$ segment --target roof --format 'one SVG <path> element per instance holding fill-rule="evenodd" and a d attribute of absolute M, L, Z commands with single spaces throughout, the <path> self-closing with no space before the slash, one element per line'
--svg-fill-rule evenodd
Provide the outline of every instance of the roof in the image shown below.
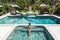
<path fill-rule="evenodd" d="M 47 5 L 43 3 L 39 6 L 47 6 Z"/>
<path fill-rule="evenodd" d="M 11 7 L 19 7 L 19 6 L 14 4 L 10 4 Z"/>

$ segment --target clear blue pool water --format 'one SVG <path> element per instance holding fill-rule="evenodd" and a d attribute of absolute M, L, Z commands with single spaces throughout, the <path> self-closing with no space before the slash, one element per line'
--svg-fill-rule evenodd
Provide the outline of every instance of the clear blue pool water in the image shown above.
<path fill-rule="evenodd" d="M 17 27 L 16 27 L 12 33 L 11 33 L 7 39 L 8 40 L 54 40 L 54 39 L 50 34 L 45 27 L 41 26 L 40 26 L 33 28 L 32 29 L 32 30 L 29 37 L 28 38 L 28 33 L 26 32 L 28 32 L 26 28 L 25 27 L 21 27 L 19 26 Z"/>
<path fill-rule="evenodd" d="M 58 19 L 52 16 L 41 16 L 29 17 L 17 16 L 12 17 L 14 16 L 7 16 L 7 17 L 0 19 L 0 24 L 29 24 L 27 23 L 36 24 L 60 24 L 60 19 Z"/>

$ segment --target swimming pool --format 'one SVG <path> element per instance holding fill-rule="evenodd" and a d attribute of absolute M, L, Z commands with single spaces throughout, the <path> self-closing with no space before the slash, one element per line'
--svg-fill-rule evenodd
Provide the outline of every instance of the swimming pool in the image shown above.
<path fill-rule="evenodd" d="M 5 17 L 1 19 L 0 20 L 0 24 L 29 24 L 27 23 L 36 24 L 60 24 L 60 19 L 57 18 L 53 16 L 37 16 L 31 17 L 19 16 L 8 16 L 6 17 Z"/>
<path fill-rule="evenodd" d="M 37 26 L 33 28 L 32 29 L 32 30 L 29 37 L 28 38 L 28 33 L 26 32 L 28 32 L 26 27 L 21 26 L 17 26 L 14 30 L 9 36 L 7 39 L 8 40 L 54 40 L 54 39 L 44 26 Z"/>

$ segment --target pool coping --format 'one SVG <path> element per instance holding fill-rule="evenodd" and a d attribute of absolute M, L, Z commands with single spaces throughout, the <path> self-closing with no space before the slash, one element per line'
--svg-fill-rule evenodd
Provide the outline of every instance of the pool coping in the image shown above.
<path fill-rule="evenodd" d="M 8 16 L 22 16 L 20 15 L 11 15 L 10 12 L 4 15 L 0 16 L 0 19 L 5 17 Z M 56 17 L 60 19 L 60 17 L 55 15 L 48 15 L 50 14 L 42 15 L 38 15 L 38 14 L 35 16 L 52 16 Z M 23 13 L 23 14 L 27 15 L 24 13 Z"/>
<path fill-rule="evenodd" d="M 50 33 L 52 35 L 55 40 L 60 40 L 59 36 L 60 36 L 60 31 L 59 31 L 60 29 L 59 28 L 60 28 L 60 24 L 37 24 L 37 25 L 42 25 L 45 26 Z M 1 25 L 3 25 L 4 28 L 5 26 L 9 25 L 10 27 L 13 27 L 5 34 L 5 36 L 3 36 L 3 38 L 0 38 L 0 40 L 6 40 L 7 37 L 8 37 L 8 36 L 14 29 L 17 25 L 28 25 L 28 24 L 0 24 L 0 27 L 1 27 Z M 53 16 L 56 17 L 60 19 L 60 17 L 55 15 L 39 15 L 39 16 Z M 0 19 L 10 15 L 10 13 L 6 14 L 6 15 L 0 16 Z M 53 27 L 54 28 L 54 30 L 52 28 L 49 28 L 49 27 Z M 36 24 L 32 24 L 32 25 L 36 25 Z M 55 27 L 57 27 L 57 29 Z M 4 26 L 4 25 L 6 25 Z M 48 26 L 50 26 L 48 27 Z M 54 26 L 56 26 L 54 27 Z M 11 25 L 12 25 L 12 26 Z M 52 31 L 53 30 L 53 31 Z M 57 30 L 57 31 L 56 30 Z M 1 32 L 1 31 L 0 31 Z M 3 31 L 4 32 L 4 31 Z M 6 32 L 6 31 L 5 32 Z M 55 32 L 55 33 L 54 32 Z M 3 35 L 3 34 L 2 35 Z"/>
<path fill-rule="evenodd" d="M 9 15 L 11 13 L 7 13 L 7 14 L 0 16 L 0 20 L 1 19 Z"/>
<path fill-rule="evenodd" d="M 60 38 L 60 30 L 59 27 L 60 29 L 60 24 L 51 24 L 53 25 L 49 24 L 50 25 L 46 24 L 42 24 L 36 25 L 37 24 L 32 24 L 32 26 L 43 26 L 47 29 L 54 39 L 55 40 L 60 40 L 59 36 Z M 4 35 L 2 34 L 5 34 L 1 32 L 1 29 L 0 31 L 3 37 L 1 38 L 0 39 L 2 40 L 6 40 L 7 38 L 10 34 L 15 28 L 17 26 L 20 24 L 13 25 L 15 24 L 0 24 L 0 28 L 1 26 L 4 27 L 10 27 L 12 28 L 8 28 L 6 31 L 6 28 L 5 28 L 6 32 L 5 30 L 6 34 Z M 23 24 L 21 25 L 19 26 L 27 26 L 29 24 Z M 8 32 L 8 30 L 9 30 L 9 31 Z M 4 31 L 3 30 L 3 32 L 4 32 Z M 0 37 L 1 37 L 1 36 L 0 35 Z"/>

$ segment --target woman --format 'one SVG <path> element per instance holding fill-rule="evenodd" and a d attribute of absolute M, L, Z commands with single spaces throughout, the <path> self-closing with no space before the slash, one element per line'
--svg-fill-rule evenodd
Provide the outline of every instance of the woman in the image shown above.
<path fill-rule="evenodd" d="M 32 27 L 31 24 L 32 23 L 29 23 L 28 28 L 28 36 L 30 36 L 31 30 L 32 28 L 30 27 Z"/>

